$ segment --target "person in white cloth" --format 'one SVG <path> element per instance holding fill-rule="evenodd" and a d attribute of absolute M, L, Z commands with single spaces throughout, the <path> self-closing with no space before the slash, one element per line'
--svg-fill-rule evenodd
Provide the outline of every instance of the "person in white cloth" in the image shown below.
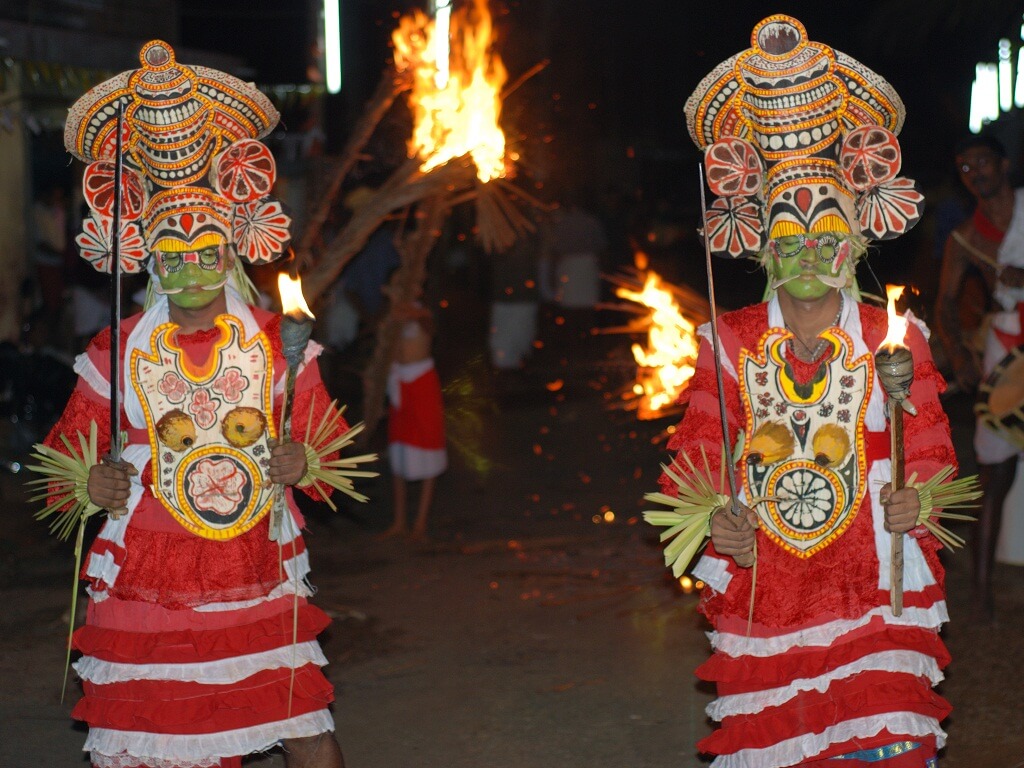
<path fill-rule="evenodd" d="M 956 148 L 956 165 L 961 181 L 978 202 L 973 215 L 952 233 L 945 246 L 935 312 L 937 329 L 949 355 L 958 384 L 967 392 L 974 392 L 983 376 L 989 374 L 1008 352 L 1024 342 L 1024 188 L 1014 190 L 1009 179 L 1009 164 L 1003 144 L 989 134 L 968 135 Z M 974 444 L 981 485 L 985 491 L 972 543 L 973 558 L 972 583 L 975 598 L 972 603 L 982 619 L 994 619 L 992 580 L 995 552 L 1001 525 L 1004 504 L 1014 482 L 1021 447 L 979 420 L 976 426 Z M 972 350 L 959 315 L 958 297 L 969 269 L 979 269 L 995 304 L 986 336 L 983 359 L 979 360 Z"/>

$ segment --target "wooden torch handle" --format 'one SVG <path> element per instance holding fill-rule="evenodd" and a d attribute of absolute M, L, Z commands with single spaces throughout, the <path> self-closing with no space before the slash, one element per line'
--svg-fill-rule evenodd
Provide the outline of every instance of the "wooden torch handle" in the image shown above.
<path fill-rule="evenodd" d="M 891 490 L 894 492 L 904 488 L 903 418 L 903 409 L 901 405 L 890 400 L 891 413 L 891 457 L 892 471 Z M 891 532 L 890 585 L 890 595 L 891 609 L 894 616 L 901 616 L 903 608 L 904 533 Z"/>

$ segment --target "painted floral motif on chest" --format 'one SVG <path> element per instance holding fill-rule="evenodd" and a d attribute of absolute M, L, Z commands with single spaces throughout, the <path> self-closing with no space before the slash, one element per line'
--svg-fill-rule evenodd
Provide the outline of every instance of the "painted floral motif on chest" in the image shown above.
<path fill-rule="evenodd" d="M 248 340 L 239 319 L 225 315 L 216 319 L 219 335 L 206 361 L 196 365 L 176 343 L 176 326 L 168 323 L 154 330 L 148 355 L 136 350 L 131 357 L 132 381 L 145 412 L 153 454 L 153 493 L 187 530 L 210 539 L 230 539 L 248 530 L 260 520 L 269 509 L 270 492 L 264 478 L 269 467 L 270 442 L 275 436 L 272 420 L 267 418 L 271 408 L 272 354 L 267 340 L 262 333 Z"/>
<path fill-rule="evenodd" d="M 852 339 L 840 329 L 831 328 L 822 335 L 830 350 L 813 376 L 806 381 L 796 381 L 785 352 L 790 333 L 782 329 L 771 329 L 760 339 L 755 352 L 741 350 L 739 368 L 746 437 L 742 459 L 743 481 L 748 498 L 770 497 L 763 507 L 764 530 L 769 538 L 797 557 L 808 558 L 834 541 L 849 527 L 864 491 L 866 471 L 862 418 L 868 402 L 874 375 L 870 354 L 854 359 Z"/>

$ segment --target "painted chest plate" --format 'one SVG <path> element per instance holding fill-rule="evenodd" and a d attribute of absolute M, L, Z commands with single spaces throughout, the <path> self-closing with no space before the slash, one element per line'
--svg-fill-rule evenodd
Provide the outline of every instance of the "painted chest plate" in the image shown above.
<path fill-rule="evenodd" d="M 866 467 L 863 419 L 874 379 L 873 361 L 868 353 L 855 360 L 852 339 L 837 327 L 822 333 L 831 350 L 807 384 L 797 384 L 784 350 L 792 334 L 784 329 L 770 329 L 759 341 L 756 353 L 742 349 L 739 364 L 740 385 L 747 435 L 743 453 L 743 482 L 748 498 L 774 497 L 762 505 L 763 529 L 767 536 L 795 556 L 807 559 L 833 542 L 851 525 L 865 490 Z"/>
<path fill-rule="evenodd" d="M 275 430 L 270 415 L 273 356 L 268 339 L 261 333 L 249 340 L 239 319 L 223 314 L 215 320 L 220 333 L 205 364 L 197 367 L 174 341 L 178 325 L 168 322 L 153 330 L 150 354 L 135 349 L 130 360 L 133 385 L 144 410 L 153 458 L 153 494 L 185 529 L 204 538 L 227 541 L 249 530 L 268 513 L 273 489 L 266 477 Z"/>

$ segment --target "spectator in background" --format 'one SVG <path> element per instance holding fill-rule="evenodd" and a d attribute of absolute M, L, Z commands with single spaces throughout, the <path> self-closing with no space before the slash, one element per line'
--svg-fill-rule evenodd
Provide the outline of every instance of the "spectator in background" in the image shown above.
<path fill-rule="evenodd" d="M 331 289 L 323 322 L 325 330 L 324 343 L 339 351 L 355 340 L 361 325 L 375 327 L 385 306 L 384 288 L 391 273 L 399 266 L 400 256 L 395 246 L 393 228 L 386 223 L 372 234 L 363 249 L 350 260 Z M 354 212 L 372 198 L 374 191 L 371 187 L 362 186 L 349 193 L 344 200 L 345 207 Z"/>
<path fill-rule="evenodd" d="M 954 230 L 946 243 L 935 310 L 938 330 L 953 366 L 957 382 L 966 391 L 971 393 L 1010 351 L 1024 342 L 1024 188 L 1014 190 L 1009 180 L 1009 163 L 1003 145 L 993 136 L 982 134 L 967 136 L 956 148 L 956 165 L 962 182 L 978 202 L 973 216 Z M 974 605 L 983 620 L 995 617 L 991 581 L 1004 504 L 1014 482 L 1021 448 L 979 420 L 976 427 L 974 444 L 980 481 L 985 493 L 973 535 L 974 567 L 973 571 Z M 971 270 L 979 271 L 996 306 L 985 334 L 982 360 L 965 329 L 962 295 L 966 277 Z"/>
<path fill-rule="evenodd" d="M 427 308 L 417 301 L 399 303 L 394 310 L 395 320 L 400 326 L 396 355 L 389 374 L 388 393 L 390 404 L 388 423 L 388 448 L 393 481 L 393 523 L 383 537 L 411 535 L 415 539 L 426 539 L 427 520 L 434 494 L 436 479 L 447 467 L 442 394 L 439 379 L 431 353 L 433 334 L 433 316 Z M 410 530 L 408 523 L 409 482 L 422 482 L 415 520 Z"/>
<path fill-rule="evenodd" d="M 546 265 L 551 271 L 552 279 L 542 281 L 542 291 L 546 291 L 555 302 L 566 309 L 593 309 L 600 299 L 600 277 L 602 260 L 607 250 L 608 242 L 604 226 L 598 217 L 582 206 L 574 192 L 563 195 L 561 210 L 556 213 L 548 232 L 546 254 L 548 261 Z"/>

